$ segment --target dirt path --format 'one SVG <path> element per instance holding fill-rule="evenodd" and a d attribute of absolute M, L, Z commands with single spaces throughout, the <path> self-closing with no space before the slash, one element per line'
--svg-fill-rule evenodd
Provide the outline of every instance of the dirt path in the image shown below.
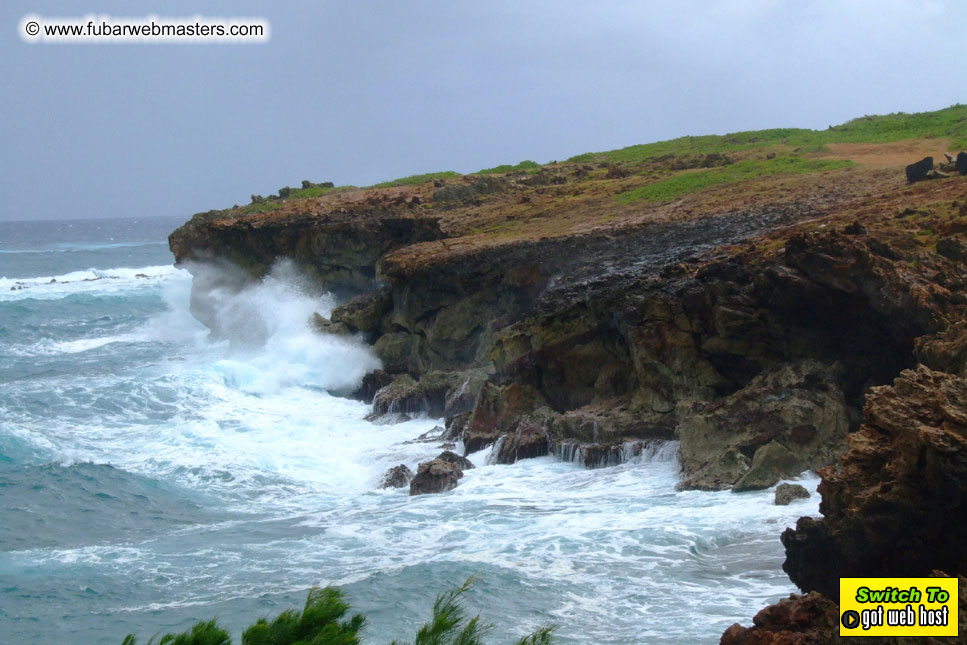
<path fill-rule="evenodd" d="M 943 152 L 954 152 L 949 149 L 949 139 L 929 139 L 927 140 L 910 140 L 879 144 L 843 143 L 831 143 L 826 145 L 832 153 L 820 158 L 835 160 L 847 159 L 870 168 L 890 168 L 904 166 L 915 162 L 927 156 L 932 156 L 937 165 L 945 160 Z"/>

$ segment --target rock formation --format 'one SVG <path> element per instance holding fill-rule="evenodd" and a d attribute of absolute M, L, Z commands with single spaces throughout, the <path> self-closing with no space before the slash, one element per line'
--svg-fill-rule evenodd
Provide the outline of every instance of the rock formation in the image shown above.
<path fill-rule="evenodd" d="M 420 463 L 416 474 L 410 482 L 410 496 L 425 494 L 445 492 L 456 487 L 459 479 L 463 476 L 462 470 L 450 462 L 438 458 L 427 462 Z"/>
<path fill-rule="evenodd" d="M 803 591 L 818 591 L 831 598 L 838 599 L 840 577 L 924 576 L 934 569 L 958 573 L 967 571 L 967 554 L 962 537 L 967 529 L 967 378 L 932 370 L 922 365 L 902 373 L 892 385 L 874 388 L 867 398 L 864 425 L 847 439 L 848 450 L 839 469 L 824 468 L 820 487 L 822 520 L 803 518 L 781 536 L 788 556 L 783 568 Z"/>
<path fill-rule="evenodd" d="M 683 487 L 742 490 L 766 488 L 807 468 L 820 468 L 823 519 L 805 519 L 785 535 L 788 573 L 808 593 L 760 615 L 754 637 L 736 627 L 729 638 L 766 638 L 766 632 L 800 635 L 737 642 L 813 642 L 835 593 L 833 580 L 845 574 L 925 575 L 936 568 L 957 576 L 967 572 L 954 541 L 934 540 L 931 534 L 962 531 L 964 379 L 967 375 L 967 188 L 961 176 L 905 187 L 899 167 L 865 166 L 862 154 L 852 165 L 796 175 L 776 173 L 665 197 L 653 187 L 700 173 L 713 177 L 741 163 L 783 163 L 786 143 L 746 144 L 723 137 L 720 152 L 686 150 L 639 157 L 592 155 L 564 163 L 367 189 L 336 189 L 314 200 L 280 197 L 263 213 L 264 204 L 197 215 L 169 238 L 177 260 L 194 272 L 192 311 L 216 330 L 209 294 L 259 280 L 282 258 L 341 301 L 328 319 L 315 321 L 324 333 L 350 334 L 370 344 L 384 369 L 369 376 L 354 396 L 374 403 L 374 412 L 446 416 L 446 439 L 462 441 L 466 453 L 489 448 L 497 464 L 550 454 L 593 467 L 620 463 L 658 442 L 679 439 Z M 460 467 L 440 458 L 421 464 L 410 486 L 413 494 L 451 489 L 462 474 Z M 928 177 L 934 161 L 930 156 L 906 169 L 910 183 Z M 812 165 L 846 152 L 794 153 Z M 959 154 L 953 166 L 964 174 L 967 155 Z"/>
<path fill-rule="evenodd" d="M 776 505 L 788 505 L 793 501 L 797 499 L 806 499 L 810 497 L 808 490 L 803 486 L 796 484 L 782 483 L 776 488 L 774 501 Z"/>
<path fill-rule="evenodd" d="M 381 488 L 402 488 L 408 485 L 415 475 L 404 463 L 389 469 L 384 475 L 379 486 Z"/>

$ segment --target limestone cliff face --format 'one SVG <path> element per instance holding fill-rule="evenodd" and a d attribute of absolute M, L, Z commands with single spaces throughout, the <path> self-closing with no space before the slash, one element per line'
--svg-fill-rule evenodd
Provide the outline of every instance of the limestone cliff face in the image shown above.
<path fill-rule="evenodd" d="M 316 316 L 314 323 L 323 332 L 359 334 L 383 361 L 384 374 L 370 384 L 375 414 L 425 411 L 461 419 L 452 425 L 468 447 L 478 449 L 501 441 L 504 462 L 549 452 L 594 466 L 615 463 L 650 440 L 681 439 L 682 486 L 706 489 L 767 487 L 786 476 L 833 462 L 844 449 L 843 436 L 860 426 L 864 395 L 922 359 L 945 360 L 944 330 L 956 323 L 966 300 L 956 236 L 967 230 L 967 211 L 949 203 L 950 189 L 942 187 L 900 199 L 950 213 L 948 221 L 925 215 L 922 230 L 951 232 L 934 250 L 899 228 L 921 225 L 872 189 L 891 191 L 886 175 L 869 175 L 861 186 L 817 178 L 791 194 L 766 187 L 725 200 L 693 200 L 672 206 L 622 208 L 608 192 L 598 195 L 586 167 L 564 168 L 535 175 L 509 175 L 496 181 L 466 178 L 439 186 L 364 190 L 283 204 L 278 210 L 256 215 L 239 209 L 196 216 L 169 239 L 177 260 L 190 268 L 221 263 L 237 268 L 212 274 L 197 270 L 192 303 L 197 316 L 215 329 L 217 321 L 205 302 L 208 291 L 259 279 L 281 258 L 342 299 L 329 321 Z M 609 170 L 606 186 L 635 180 Z"/>

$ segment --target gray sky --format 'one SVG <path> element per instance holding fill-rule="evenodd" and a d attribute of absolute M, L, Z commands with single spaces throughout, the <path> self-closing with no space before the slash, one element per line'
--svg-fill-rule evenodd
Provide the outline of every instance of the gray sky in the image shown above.
<path fill-rule="evenodd" d="M 450 169 L 462 172 L 528 159 L 540 162 L 678 136 L 783 126 L 822 128 L 864 114 L 937 109 L 966 100 L 967 3 L 962 0 L 776 1 L 759 0 L 484 2 L 178 2 L 5 0 L 1 9 L 0 76 L 3 108 L 0 143 L 0 220 L 177 215 L 247 203 L 251 193 L 267 194 L 305 179 L 362 185 L 416 173 Z M 18 20 L 27 13 L 58 17 L 102 13 L 118 16 L 264 16 L 272 25 L 271 41 L 263 45 L 29 45 L 18 36 Z"/>

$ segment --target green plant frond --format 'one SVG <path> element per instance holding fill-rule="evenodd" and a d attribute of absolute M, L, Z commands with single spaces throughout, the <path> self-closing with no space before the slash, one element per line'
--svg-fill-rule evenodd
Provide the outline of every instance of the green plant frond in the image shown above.
<path fill-rule="evenodd" d="M 550 645 L 552 642 L 553 633 L 557 630 L 555 626 L 544 626 L 527 636 L 524 637 L 517 641 L 516 645 Z"/>

